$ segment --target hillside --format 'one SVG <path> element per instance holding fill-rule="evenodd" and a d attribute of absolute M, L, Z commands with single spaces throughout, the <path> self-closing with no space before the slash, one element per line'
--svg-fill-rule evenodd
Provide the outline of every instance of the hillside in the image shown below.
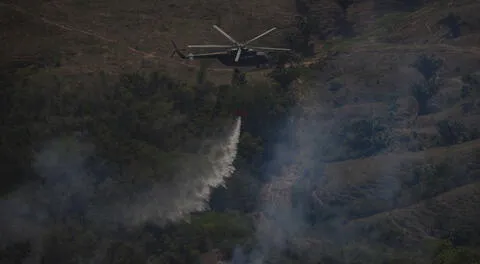
<path fill-rule="evenodd" d="M 225 259 L 243 264 L 292 263 L 476 263 L 480 246 L 479 206 L 480 162 L 480 46 L 480 2 L 473 0 L 441 1 L 399 1 L 395 0 L 341 1 L 322 0 L 192 1 L 43 1 L 0 1 L 0 27 L 3 32 L 0 53 L 2 112 L 0 155 L 5 176 L 1 180 L 0 223 L 7 231 L 0 234 L 0 262 L 11 263 L 193 263 L 213 256 L 202 254 L 216 247 Z M 279 30 L 257 44 L 293 48 L 302 61 L 287 68 L 248 73 L 246 82 L 232 81 L 232 70 L 212 61 L 208 65 L 171 58 L 171 38 L 183 47 L 189 44 L 224 43 L 228 41 L 211 27 L 216 23 L 237 39 L 247 39 L 275 25 Z M 241 119 L 241 132 L 232 177 L 210 178 L 226 168 L 219 152 L 230 148 L 219 144 L 239 108 L 248 114 Z M 38 169 L 38 156 L 53 139 L 55 149 L 49 148 L 42 163 L 57 161 L 59 168 Z M 249 261 L 241 260 L 241 247 Z"/>
<path fill-rule="evenodd" d="M 169 58 L 172 51 L 170 40 L 175 40 L 179 45 L 215 43 L 229 43 L 226 39 L 212 28 L 212 24 L 218 24 L 237 38 L 246 40 L 274 26 L 284 30 L 291 28 L 295 7 L 291 1 L 257 1 L 246 5 L 239 3 L 221 1 L 213 2 L 184 1 L 180 3 L 176 1 L 157 3 L 146 1 L 135 3 L 128 1 L 119 2 L 110 0 L 91 2 L 65 1 L 32 2 L 27 0 L 13 3 L 2 3 L 2 29 L 6 41 L 2 50 L 2 61 L 19 60 L 33 56 L 48 56 L 62 65 L 56 70 L 64 74 L 97 72 L 101 70 L 107 72 L 117 72 L 136 69 L 165 69 L 176 77 L 187 79 L 192 75 L 191 67 L 177 58 Z M 231 73 L 219 70 L 212 73 L 214 78 L 230 78 Z M 282 37 L 281 33 L 270 36 L 267 43 L 277 43 Z"/>
<path fill-rule="evenodd" d="M 370 29 L 352 39 L 327 41 L 332 49 L 338 52 L 335 58 L 319 64 L 319 70 L 300 85 L 315 87 L 304 98 L 309 119 L 317 125 L 307 125 L 305 129 L 313 128 L 315 135 L 309 135 L 315 148 L 312 160 L 322 157 L 328 163 L 313 166 L 314 173 L 305 183 L 301 172 L 280 174 L 264 191 L 265 203 L 280 206 L 286 202 L 298 207 L 299 199 L 306 199 L 308 206 L 301 211 L 306 215 L 300 222 L 312 226 L 296 234 L 300 244 L 305 233 L 311 242 L 309 246 L 300 246 L 305 254 L 325 254 L 339 263 L 348 263 L 347 255 L 361 263 L 381 263 L 382 259 L 404 261 L 410 263 L 437 263 L 430 248 L 425 248 L 416 255 L 417 249 L 432 239 L 445 238 L 452 239 L 456 245 L 470 245 L 478 247 L 471 234 L 479 227 L 474 222 L 478 210 L 474 204 L 478 197 L 479 135 L 478 88 L 480 63 L 478 22 L 471 14 L 480 7 L 477 2 L 430 3 L 414 12 L 389 12 L 370 25 Z M 460 18 L 458 36 L 450 36 L 455 25 L 445 26 L 438 24 L 452 13 Z M 269 221 L 274 222 L 272 234 L 279 228 L 275 215 Z M 300 189 L 297 199 L 288 189 Z M 283 198 L 272 198 L 274 192 L 282 193 Z M 359 7 L 352 4 L 350 12 L 355 13 Z M 346 250 L 338 253 L 338 247 Z M 310 192 L 306 198 L 303 191 Z"/>

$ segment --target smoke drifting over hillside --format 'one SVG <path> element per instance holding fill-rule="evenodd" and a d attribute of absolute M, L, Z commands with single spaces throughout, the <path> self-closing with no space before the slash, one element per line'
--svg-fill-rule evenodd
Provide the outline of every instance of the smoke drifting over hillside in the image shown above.
<path fill-rule="evenodd" d="M 346 230 L 344 226 L 349 217 L 348 213 L 354 204 L 355 196 L 349 197 L 353 200 L 347 204 L 325 205 L 312 196 L 314 191 L 321 196 L 323 191 L 334 195 L 337 191 L 330 181 L 341 181 L 343 179 L 325 178 L 321 154 L 323 146 L 330 144 L 332 140 L 330 130 L 332 126 L 345 120 L 326 121 L 314 114 L 304 113 L 298 105 L 297 111 L 291 115 L 289 122 L 282 131 L 282 139 L 277 145 L 272 159 L 267 170 L 271 185 L 265 188 L 265 198 L 258 206 L 262 216 L 256 225 L 256 245 L 246 257 L 241 250 L 237 249 L 233 252 L 233 262 L 241 264 L 263 264 L 269 261 L 278 262 L 282 261 L 271 259 L 289 252 L 302 255 L 301 259 L 317 258 L 325 252 L 336 259 L 346 258 L 340 250 L 355 241 L 365 241 L 364 233 L 360 234 L 355 228 Z M 391 160 L 377 168 L 382 176 L 370 187 L 362 191 L 359 195 L 390 206 L 400 188 L 398 180 L 394 177 L 393 172 L 398 169 L 400 160 Z M 323 213 L 329 217 L 317 216 Z M 352 251 L 359 252 L 364 248 Z"/>
<path fill-rule="evenodd" d="M 271 189 L 272 198 L 264 200 L 259 206 L 265 218 L 259 221 L 257 227 L 257 247 L 253 249 L 249 257 L 249 263 L 256 264 L 262 264 L 265 260 L 273 254 L 277 254 L 291 247 L 292 243 L 298 238 L 304 236 L 307 229 L 308 224 L 305 217 L 305 202 L 293 203 L 291 192 L 286 190 L 292 189 L 293 185 L 300 181 L 308 178 L 312 170 L 316 170 L 318 165 L 315 162 L 316 144 L 321 134 L 321 128 L 318 122 L 314 119 L 302 114 L 300 115 L 292 115 L 284 131 L 282 141 L 277 145 L 274 156 L 267 171 L 272 183 L 280 187 Z M 299 194 L 308 196 L 310 192 L 307 188 L 310 188 L 308 184 L 300 186 L 297 190 Z M 234 259 L 243 259 L 237 255 L 241 252 L 237 250 L 234 254 Z"/>
<path fill-rule="evenodd" d="M 191 212 L 204 210 L 212 187 L 220 186 L 234 171 L 233 162 L 236 156 L 242 120 L 238 118 L 231 129 L 224 136 L 208 140 L 207 146 L 187 159 L 181 161 L 182 169 L 166 181 L 152 181 L 150 186 L 132 186 L 138 191 L 130 193 L 119 192 L 123 187 L 105 172 L 100 172 L 89 167 L 95 155 L 94 146 L 74 138 L 55 140 L 46 144 L 35 156 L 33 167 L 43 179 L 42 183 L 30 183 L 19 188 L 0 201 L 0 223 L 5 229 L 0 234 L 0 243 L 40 239 L 54 224 L 65 221 L 66 216 L 85 220 L 99 227 L 100 231 L 120 226 L 133 227 L 149 222 L 158 224 L 178 220 Z"/>

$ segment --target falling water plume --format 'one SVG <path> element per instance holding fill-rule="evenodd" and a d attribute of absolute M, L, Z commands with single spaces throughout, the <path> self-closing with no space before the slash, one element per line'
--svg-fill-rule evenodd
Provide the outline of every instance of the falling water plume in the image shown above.
<path fill-rule="evenodd" d="M 190 213 L 201 211 L 207 209 L 207 201 L 213 188 L 223 185 L 226 179 L 232 175 L 235 170 L 233 163 L 236 157 L 241 128 L 241 118 L 238 117 L 232 130 L 226 138 L 213 140 L 210 146 L 196 155 L 190 156 L 182 160 L 182 167 L 172 182 L 166 183 L 155 183 L 150 191 L 139 197 L 133 203 L 128 206 L 124 207 L 124 222 L 129 225 L 135 225 L 143 223 L 147 221 L 152 221 L 158 224 L 162 224 L 168 221 L 174 221 L 179 220 Z"/>

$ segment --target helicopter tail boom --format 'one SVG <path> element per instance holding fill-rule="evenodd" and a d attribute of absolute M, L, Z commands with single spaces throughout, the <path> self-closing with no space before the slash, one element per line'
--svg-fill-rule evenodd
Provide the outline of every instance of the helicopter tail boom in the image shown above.
<path fill-rule="evenodd" d="M 172 58 L 175 54 L 177 54 L 183 59 L 187 59 L 187 56 L 180 51 L 177 46 L 173 40 L 171 40 L 171 42 L 173 46 L 174 49 L 171 55 Z"/>

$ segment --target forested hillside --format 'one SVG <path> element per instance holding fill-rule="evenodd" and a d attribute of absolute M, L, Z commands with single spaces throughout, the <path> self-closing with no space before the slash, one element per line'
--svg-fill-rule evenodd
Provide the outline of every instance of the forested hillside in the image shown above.
<path fill-rule="evenodd" d="M 39 3 L 26 0 L 0 3 L 2 41 L 0 86 L 1 110 L 0 150 L 2 175 L 0 186 L 0 263 L 113 263 L 209 264 L 209 252 L 216 248 L 224 260 L 242 264 L 293 263 L 392 263 L 471 264 L 480 262 L 480 118 L 480 36 L 479 3 L 473 0 L 449 1 L 332 1 L 285 0 L 231 1 L 140 1 L 50 1 Z M 264 42 L 274 46 L 290 46 L 296 53 L 278 58 L 284 63 L 272 70 L 236 75 L 212 62 L 186 65 L 170 57 L 170 38 L 189 45 L 223 41 L 211 28 L 216 23 L 236 37 L 246 39 L 274 25 L 280 32 Z"/>

